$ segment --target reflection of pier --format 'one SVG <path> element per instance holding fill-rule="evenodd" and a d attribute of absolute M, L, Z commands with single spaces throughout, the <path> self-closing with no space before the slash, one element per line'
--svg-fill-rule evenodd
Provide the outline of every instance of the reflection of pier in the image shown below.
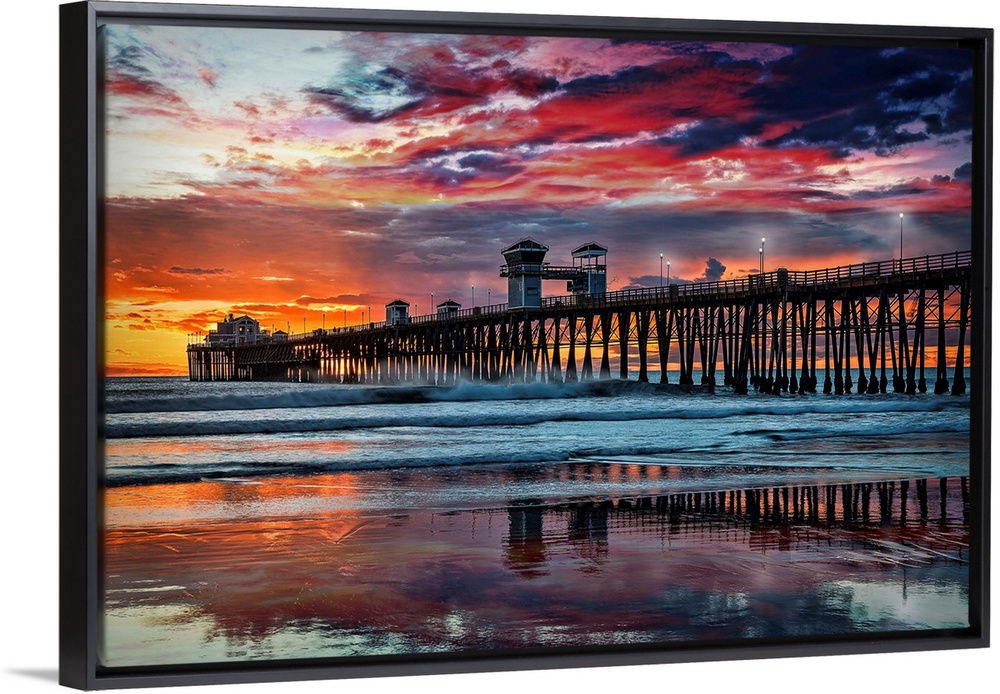
<path fill-rule="evenodd" d="M 596 377 L 668 381 L 668 372 L 679 372 L 679 383 L 715 385 L 719 378 L 740 393 L 752 389 L 767 392 L 885 393 L 888 389 L 913 394 L 924 391 L 965 393 L 966 342 L 970 325 L 971 252 L 960 253 L 846 266 L 806 272 L 779 270 L 736 280 L 600 293 L 587 292 L 604 280 L 604 265 L 570 267 L 582 277 L 569 283 L 580 290 L 572 295 L 542 299 L 524 282 L 545 279 L 546 268 L 535 258 L 508 260 L 507 275 L 521 290 L 515 305 L 493 305 L 339 329 L 324 330 L 242 345 L 189 344 L 189 373 L 191 380 L 278 380 L 388 384 L 402 382 L 449 384 L 465 379 L 496 382 L 571 381 Z M 540 265 L 532 277 L 529 261 Z"/>
<path fill-rule="evenodd" d="M 788 548 L 790 530 L 803 531 L 809 539 L 809 532 L 837 528 L 858 532 L 858 538 L 878 543 L 888 527 L 895 527 L 905 534 L 908 528 L 933 530 L 934 525 L 948 526 L 967 524 L 970 498 L 968 477 L 843 484 L 781 487 L 713 492 L 691 492 L 543 506 L 534 501 L 518 502 L 508 508 L 509 528 L 505 553 L 506 567 L 528 577 L 546 574 L 544 567 L 555 546 L 567 546 L 577 556 L 599 565 L 607 555 L 615 531 L 696 538 L 720 533 L 762 549 L 771 546 Z M 923 556 L 960 558 L 965 545 L 957 546 L 954 539 L 936 539 L 935 533 L 916 530 L 914 552 Z M 961 502 L 949 504 L 949 497 L 960 494 Z M 906 541 L 904 535 L 893 541 Z"/>
<path fill-rule="evenodd" d="M 937 487 L 929 489 L 927 480 L 891 482 L 872 482 L 740 490 L 724 492 L 685 493 L 619 502 L 618 507 L 641 509 L 655 509 L 657 513 L 665 514 L 674 525 L 689 517 L 718 516 L 746 523 L 751 527 L 790 525 L 840 525 L 853 526 L 903 524 L 913 520 L 924 522 L 953 520 L 956 513 L 964 520 L 968 519 L 968 478 L 944 479 L 935 480 Z M 948 484 L 960 486 L 963 501 L 961 508 L 948 510 Z"/>

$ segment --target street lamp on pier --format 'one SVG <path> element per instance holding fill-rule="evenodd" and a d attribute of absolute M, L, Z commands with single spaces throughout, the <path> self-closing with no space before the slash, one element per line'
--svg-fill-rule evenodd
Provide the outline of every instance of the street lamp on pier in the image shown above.
<path fill-rule="evenodd" d="M 663 273 L 664 253 L 659 253 L 660 261 L 660 267 L 659 286 L 662 287 L 663 285 Z"/>
<path fill-rule="evenodd" d="M 904 214 L 899 212 L 900 226 L 900 271 L 902 274 L 903 262 L 903 222 Z"/>
<path fill-rule="evenodd" d="M 475 308 L 475 286 L 473 283 L 472 288 L 472 307 Z"/>
<path fill-rule="evenodd" d="M 763 273 L 764 271 L 764 254 L 765 238 L 763 237 L 761 238 L 760 253 L 760 272 Z"/>

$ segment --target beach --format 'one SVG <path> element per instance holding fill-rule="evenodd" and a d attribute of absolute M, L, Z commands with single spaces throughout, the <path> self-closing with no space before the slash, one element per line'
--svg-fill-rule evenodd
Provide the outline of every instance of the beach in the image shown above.
<path fill-rule="evenodd" d="M 609 395 L 597 385 L 529 391 L 507 386 L 416 390 L 389 397 L 383 389 L 279 384 L 197 384 L 159 380 L 157 389 L 125 379 L 109 388 L 105 516 L 102 663 L 110 667 L 284 659 L 550 649 L 947 629 L 968 627 L 968 400 L 964 398 L 871 396 L 785 398 L 666 394 L 641 387 Z M 229 385 L 240 398 L 218 396 Z"/>

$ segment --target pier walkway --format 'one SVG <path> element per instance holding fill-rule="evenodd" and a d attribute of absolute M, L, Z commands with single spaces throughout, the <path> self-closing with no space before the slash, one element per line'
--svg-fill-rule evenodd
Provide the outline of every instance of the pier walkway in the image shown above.
<path fill-rule="evenodd" d="M 190 380 L 262 380 L 386 384 L 403 383 L 452 384 L 462 380 L 497 382 L 566 381 L 612 377 L 707 386 L 725 384 L 735 391 L 856 393 L 964 393 L 965 389 L 966 346 L 970 324 L 971 251 L 804 271 L 777 270 L 740 279 L 543 298 L 539 307 L 512 308 L 505 304 L 472 307 L 445 315 L 420 315 L 393 324 L 383 322 L 314 331 L 239 345 L 190 344 L 187 348 Z"/>

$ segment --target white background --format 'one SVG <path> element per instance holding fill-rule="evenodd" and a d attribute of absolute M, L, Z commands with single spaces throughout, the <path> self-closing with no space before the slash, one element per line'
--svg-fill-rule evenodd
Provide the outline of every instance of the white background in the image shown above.
<path fill-rule="evenodd" d="M 0 509 L 0 561 L 2 580 L 0 623 L 0 688 L 7 693 L 57 690 L 57 475 L 58 159 L 58 0 L 20 0 L 4 7 L 0 95 L 3 214 L 0 218 L 0 278 L 4 308 L 0 330 L 0 362 L 6 370 L 0 389 L 3 435 L 0 441 Z M 405 691 L 409 694 L 515 690 L 520 692 L 585 690 L 594 692 L 681 691 L 773 694 L 801 690 L 810 694 L 960 692 L 995 691 L 999 663 L 994 650 L 986 650 L 547 671 L 186 688 L 184 692 L 326 692 L 375 694 Z M 816 2 L 777 0 L 709 0 L 677 4 L 639 0 L 514 0 L 474 3 L 457 0 L 343 0 L 342 7 L 636 16 L 871 24 L 998 27 L 998 4 L 974 0 L 917 3 L 885 0 L 827 0 Z M 336 0 L 262 0 L 264 4 L 295 6 L 331 6 Z"/>

